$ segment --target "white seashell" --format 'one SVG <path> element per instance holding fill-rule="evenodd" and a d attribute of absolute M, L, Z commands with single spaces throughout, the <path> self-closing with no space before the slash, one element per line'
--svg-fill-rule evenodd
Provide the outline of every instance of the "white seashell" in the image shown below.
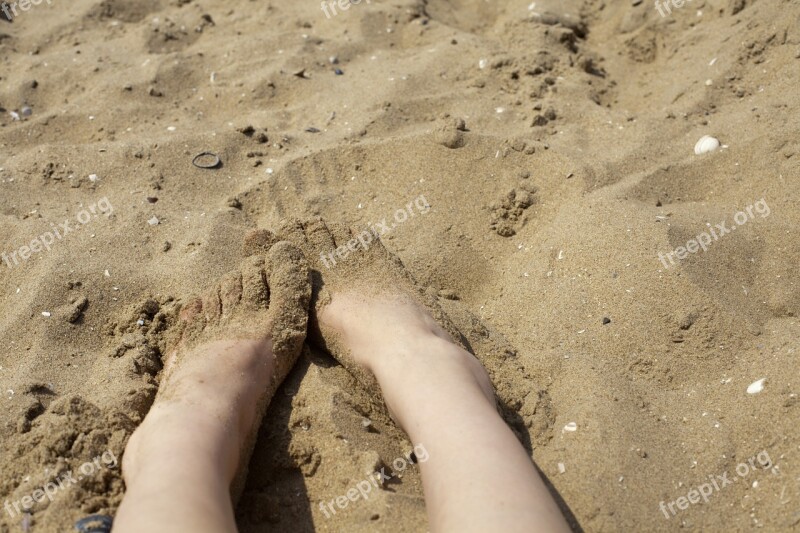
<path fill-rule="evenodd" d="M 566 431 L 573 432 L 577 430 L 577 424 L 574 422 L 569 422 L 571 423 L 567 423 L 564 427 L 564 431 Z"/>
<path fill-rule="evenodd" d="M 754 382 L 748 386 L 747 391 L 748 394 L 755 394 L 760 393 L 764 388 L 764 386 L 766 379 L 765 377 Z"/>
<path fill-rule="evenodd" d="M 51 313 L 46 311 L 44 311 L 40 314 L 45 317 L 51 317 Z"/>
<path fill-rule="evenodd" d="M 694 150 L 696 155 L 699 155 L 717 150 L 720 146 L 720 141 L 712 136 L 705 135 L 699 139 L 695 146 Z"/>

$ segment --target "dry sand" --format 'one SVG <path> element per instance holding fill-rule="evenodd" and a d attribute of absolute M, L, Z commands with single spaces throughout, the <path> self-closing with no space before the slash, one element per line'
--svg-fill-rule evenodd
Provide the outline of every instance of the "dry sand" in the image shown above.
<path fill-rule="evenodd" d="M 253 227 L 275 228 L 283 217 L 319 215 L 366 229 L 422 196 L 430 206 L 384 234 L 384 242 L 443 305 L 478 348 L 508 346 L 487 363 L 511 420 L 577 528 L 587 531 L 793 531 L 800 529 L 800 374 L 798 370 L 800 142 L 800 4 L 794 0 L 694 0 L 662 17 L 650 1 L 372 0 L 327 18 L 317 1 L 51 0 L 0 23 L 0 168 L 0 251 L 7 254 L 0 267 L 0 411 L 0 503 L 15 502 L 95 457 L 121 457 L 126 440 L 148 410 L 158 386 L 167 310 L 239 264 L 242 236 Z M 240 531 L 426 531 L 427 525 L 418 469 L 410 466 L 380 490 L 327 518 L 319 507 L 409 451 L 411 446 L 350 375 L 325 354 L 308 351 L 286 382 L 264 421 L 239 514 Z M 98 461 L 85 478 L 35 506 L 28 517 L 0 512 L 0 531 L 68 531 L 76 519 L 91 512 L 113 513 L 125 492 L 119 469 Z M 720 222 L 730 227 L 741 210 L 747 222 L 673 265 L 658 259 Z M 659 509 L 726 472 L 735 481 L 674 515 Z M 72 229 L 41 252 L 20 249 L 66 221 Z M 705 134 L 719 138 L 724 147 L 698 157 L 692 147 Z M 191 159 L 203 150 L 219 154 L 222 167 L 197 169 Z M 747 394 L 749 384 L 766 377 L 762 393 Z M 765 461 L 735 470 L 760 453 Z"/>

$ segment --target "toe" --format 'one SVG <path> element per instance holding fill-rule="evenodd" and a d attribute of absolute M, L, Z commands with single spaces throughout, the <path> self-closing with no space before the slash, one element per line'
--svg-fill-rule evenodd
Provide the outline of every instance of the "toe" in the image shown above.
<path fill-rule="evenodd" d="M 270 301 L 269 305 L 274 317 L 272 335 L 274 352 L 280 360 L 279 354 L 297 354 L 305 338 L 308 316 L 308 309 L 311 296 L 311 288 L 308 265 L 303 253 L 289 242 L 281 242 L 272 247 L 266 257 L 265 268 L 269 285 Z"/>
<path fill-rule="evenodd" d="M 234 308 L 238 305 L 242 297 L 242 274 L 239 272 L 233 272 L 225 275 L 221 282 L 219 295 L 222 306 L 222 314 L 227 315 L 231 313 Z"/>
<path fill-rule="evenodd" d="M 255 255 L 265 255 L 273 245 L 278 242 L 278 238 L 270 231 L 263 229 L 253 229 L 245 237 L 243 247 L 243 253 L 244 257 L 247 257 Z"/>
<path fill-rule="evenodd" d="M 187 323 L 197 319 L 201 314 L 203 310 L 203 303 L 202 299 L 198 297 L 194 297 L 181 307 L 179 317 L 179 321 Z"/>
<path fill-rule="evenodd" d="M 202 307 L 205 319 L 208 322 L 214 322 L 218 320 L 221 315 L 222 307 L 220 297 L 220 289 L 219 285 L 215 285 L 204 294 L 202 301 Z"/>
<path fill-rule="evenodd" d="M 305 250 L 309 244 L 306 238 L 305 231 L 302 222 L 297 219 L 291 218 L 289 219 L 285 219 L 280 222 L 278 234 L 283 239 L 292 243 L 301 249 Z"/>
<path fill-rule="evenodd" d="M 309 243 L 315 250 L 319 254 L 326 254 L 335 251 L 336 247 L 335 240 L 326 223 L 321 218 L 318 218 L 303 222 L 306 238 Z"/>
<path fill-rule="evenodd" d="M 350 242 L 355 239 L 355 238 L 348 225 L 340 223 L 327 223 L 327 227 L 333 237 L 336 247 L 348 246 L 348 242 Z"/>
<path fill-rule="evenodd" d="M 269 290 L 266 277 L 264 270 L 264 259 L 260 256 L 250 257 L 244 261 L 241 268 L 242 276 L 242 301 L 243 305 L 252 310 L 263 310 L 267 309 L 269 300 Z"/>
<path fill-rule="evenodd" d="M 178 335 L 175 339 L 176 343 L 181 339 L 192 338 L 204 329 L 206 322 L 206 305 L 203 299 L 197 297 L 193 297 L 182 306 L 179 315 L 179 325 Z"/>

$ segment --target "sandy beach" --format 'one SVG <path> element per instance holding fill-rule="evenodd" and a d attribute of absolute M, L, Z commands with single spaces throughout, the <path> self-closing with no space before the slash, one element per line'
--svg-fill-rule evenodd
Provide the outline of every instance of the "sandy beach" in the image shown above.
<path fill-rule="evenodd" d="M 119 467 L 127 441 L 152 404 L 160 383 L 172 310 L 240 263 L 243 236 L 253 228 L 276 228 L 283 218 L 320 216 L 379 236 L 450 316 L 489 370 L 506 419 L 523 442 L 575 531 L 800 531 L 800 287 L 796 270 L 800 254 L 800 3 L 793 0 L 585 0 L 343 0 L 338 2 L 253 0 L 19 0 L 0 14 L 0 425 L 0 533 L 72 531 L 75 521 L 91 513 L 114 515 L 126 490 Z M 264 418 L 236 520 L 242 533 L 285 531 L 429 531 L 419 470 L 409 459 L 414 447 L 364 388 L 329 355 L 307 347 Z M 342 507 L 324 507 L 383 467 L 392 478 Z"/>

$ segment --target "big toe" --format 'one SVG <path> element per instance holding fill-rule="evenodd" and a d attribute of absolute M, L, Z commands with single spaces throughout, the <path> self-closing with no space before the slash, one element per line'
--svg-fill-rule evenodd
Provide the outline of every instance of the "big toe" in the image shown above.
<path fill-rule="evenodd" d="M 279 360 L 281 352 L 294 353 L 299 352 L 306 335 L 309 305 L 311 298 L 311 287 L 308 264 L 304 255 L 296 246 L 283 240 L 274 245 L 266 254 L 264 264 L 269 293 L 269 307 L 274 319 L 272 329 L 273 350 Z"/>
<path fill-rule="evenodd" d="M 271 232 L 264 229 L 254 229 L 247 233 L 244 240 L 243 247 L 243 255 L 246 257 L 261 255 L 266 254 L 272 246 L 280 240 Z"/>

